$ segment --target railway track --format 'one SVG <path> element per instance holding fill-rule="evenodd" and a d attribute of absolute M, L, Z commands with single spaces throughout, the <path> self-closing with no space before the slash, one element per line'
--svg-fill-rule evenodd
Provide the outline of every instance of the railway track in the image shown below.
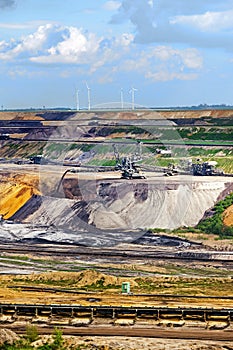
<path fill-rule="evenodd" d="M 107 140 L 107 142 L 104 142 L 101 140 L 85 139 L 87 140 L 68 139 L 44 138 L 37 139 L 29 138 L 25 139 L 13 137 L 12 137 L 7 141 L 12 140 L 12 141 L 31 142 L 47 142 L 68 143 L 77 143 L 84 144 L 82 143 L 91 144 L 115 144 L 117 143 L 127 145 L 127 144 L 132 145 L 132 141 L 128 141 L 124 140 L 120 141 L 114 140 Z M 186 140 L 182 142 L 174 142 L 167 140 L 163 140 L 163 142 L 153 141 L 143 141 L 144 146 L 145 145 L 151 145 L 160 146 L 165 144 L 168 146 L 180 146 L 205 147 L 203 146 L 210 147 L 224 147 L 228 148 L 228 147 L 232 148 L 233 144 L 232 142 L 219 142 L 193 143 Z"/>
<path fill-rule="evenodd" d="M 153 249 L 151 248 L 145 247 L 145 251 L 143 248 L 128 249 L 120 250 L 108 248 L 94 248 L 70 245 L 70 246 L 59 244 L 50 245 L 47 241 L 45 244 L 32 243 L 33 245 L 23 242 L 21 243 L 14 243 L 14 245 L 2 243 L 0 245 L 0 252 L 23 255 L 30 254 L 34 254 L 40 256 L 64 256 L 73 258 L 86 257 L 100 259 L 111 258 L 111 260 L 119 260 L 119 258 L 137 260 L 157 260 L 164 259 L 168 260 L 196 261 L 207 261 L 212 262 L 225 263 L 229 266 L 233 266 L 233 252 L 200 251 L 200 247 L 196 250 L 182 249 L 177 248 L 172 251 L 158 250 L 158 248 Z"/>
<path fill-rule="evenodd" d="M 193 299 L 197 300 L 204 299 L 229 300 L 233 300 L 233 295 L 226 296 L 204 295 L 189 295 L 175 294 L 171 294 L 145 293 L 131 293 L 127 295 L 130 301 L 130 299 L 136 297 L 144 297 L 156 299 L 157 297 L 159 300 L 164 299 L 171 299 L 175 300 L 182 299 Z M 69 289 L 65 288 L 45 287 L 41 287 L 26 285 L 12 285 L 14 286 L 10 286 L 7 288 L 15 289 L 19 289 L 22 291 L 32 291 L 44 293 L 44 292 L 57 293 L 68 293 L 85 295 L 89 295 L 93 293 L 95 295 L 100 296 L 104 293 L 101 292 L 87 291 L 70 288 Z"/>
<path fill-rule="evenodd" d="M 161 337 L 187 339 L 200 339 L 233 340 L 233 334 L 231 326 L 233 319 L 233 309 L 194 308 L 160 307 L 135 307 L 91 306 L 86 307 L 79 305 L 38 305 L 16 304 L 0 304 L 0 326 L 10 328 L 19 333 L 24 333 L 28 322 L 38 325 L 41 334 L 49 334 L 53 332 L 54 327 L 62 327 L 63 334 L 72 335 L 115 336 L 152 337 L 157 338 Z M 174 329 L 173 327 L 179 327 L 179 330 Z"/>

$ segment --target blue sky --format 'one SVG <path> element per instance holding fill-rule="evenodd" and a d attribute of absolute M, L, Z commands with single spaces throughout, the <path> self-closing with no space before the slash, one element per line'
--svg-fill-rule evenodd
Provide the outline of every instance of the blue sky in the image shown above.
<path fill-rule="evenodd" d="M 216 0 L 94 0 L 0 0 L 0 104 L 3 108 L 60 107 L 76 108 L 77 89 L 80 108 L 86 108 L 88 104 L 87 85 L 90 89 L 91 108 L 101 104 L 119 102 L 122 95 L 125 102 L 130 102 L 132 97 L 131 88 L 135 87 L 135 104 L 147 107 L 188 106 L 202 104 L 233 104 L 233 0 L 220 1 Z"/>

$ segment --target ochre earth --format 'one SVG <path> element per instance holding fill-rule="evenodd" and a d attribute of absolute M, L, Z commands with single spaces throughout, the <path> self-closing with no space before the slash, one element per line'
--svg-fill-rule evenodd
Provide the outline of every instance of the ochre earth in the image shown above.
<path fill-rule="evenodd" d="M 224 212 L 223 217 L 224 215 L 224 221 L 223 219 L 224 225 L 229 226 L 233 226 L 233 205 L 231 205 L 231 206 L 227 208 Z"/>
<path fill-rule="evenodd" d="M 11 176 L 10 174 L 7 176 L 1 176 L 0 183 L 0 214 L 5 220 L 10 218 L 35 194 L 39 194 L 38 187 L 38 177 L 33 175 L 29 176 L 30 175 L 15 175 Z"/>

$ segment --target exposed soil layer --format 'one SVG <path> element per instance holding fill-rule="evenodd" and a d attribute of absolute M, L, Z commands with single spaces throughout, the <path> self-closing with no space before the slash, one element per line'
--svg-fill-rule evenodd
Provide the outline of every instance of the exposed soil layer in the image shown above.
<path fill-rule="evenodd" d="M 104 119 L 120 119 L 124 120 L 137 119 L 157 119 L 164 118 L 168 119 L 191 118 L 211 117 L 212 118 L 229 118 L 233 117 L 233 110 L 207 109 L 209 110 L 162 110 L 158 111 L 154 110 L 130 111 L 119 112 L 115 111 L 111 112 L 78 112 L 78 113 L 67 111 L 62 112 L 56 111 L 25 112 L 4 112 L 6 111 L 0 113 L 0 119 L 4 119 L 29 120 L 65 120 L 70 117 L 74 118 L 87 119 L 97 118 Z"/>
<path fill-rule="evenodd" d="M 130 350 L 139 350 L 143 349 L 148 350 L 207 350 L 232 350 L 233 348 L 230 341 L 201 340 L 203 332 L 189 332 L 190 336 L 195 336 L 199 339 L 193 340 L 181 339 L 180 335 L 168 330 L 160 331 L 159 336 L 150 338 L 151 337 L 144 337 L 137 335 L 137 337 L 132 337 L 132 335 L 127 334 L 127 336 L 115 336 L 107 335 L 108 329 L 105 328 L 105 332 L 104 336 L 76 335 L 69 335 L 69 330 L 63 331 L 63 337 L 64 341 L 63 345 L 65 349 L 70 350 L 77 348 L 89 350 L 121 350 L 125 349 Z M 45 346 L 45 344 L 52 344 L 54 340 L 51 330 L 40 328 L 38 330 L 40 335 L 38 339 L 31 344 L 36 347 L 34 348 Z M 11 343 L 19 339 L 20 330 L 12 327 L 13 331 L 9 329 L 3 328 L 0 331 L 0 344 L 4 344 L 4 342 Z M 120 333 L 126 333 L 128 329 L 122 329 L 118 329 Z M 82 328 L 78 333 L 84 332 L 86 330 Z M 70 333 L 74 332 L 74 329 L 70 329 Z M 188 337 L 188 333 L 186 330 L 186 334 Z M 170 337 L 174 339 L 168 339 Z"/>
<path fill-rule="evenodd" d="M 233 226 L 233 205 L 232 205 L 228 208 L 227 208 L 223 214 L 224 219 L 223 221 L 226 226 L 231 226 L 229 227 Z"/>
<path fill-rule="evenodd" d="M 41 117 L 41 116 L 34 112 L 21 112 L 17 111 L 11 112 L 5 111 L 0 113 L 0 120 L 6 121 L 7 120 L 42 120 L 45 119 Z"/>
<path fill-rule="evenodd" d="M 9 219 L 19 210 L 30 200 L 32 196 L 39 194 L 38 187 L 38 178 L 32 175 L 26 175 L 6 174 L 5 177 L 3 173 L 0 180 L 0 191 L 1 195 L 0 202 L 0 215 L 5 219 Z"/>

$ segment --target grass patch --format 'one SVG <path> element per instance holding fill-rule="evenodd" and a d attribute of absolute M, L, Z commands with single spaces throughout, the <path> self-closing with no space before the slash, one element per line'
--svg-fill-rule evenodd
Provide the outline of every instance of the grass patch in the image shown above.
<path fill-rule="evenodd" d="M 158 282 L 150 278 L 139 278 L 135 280 L 138 284 L 138 287 L 133 288 L 138 292 L 142 292 L 155 293 L 161 294 L 170 293 L 187 295 L 214 295 L 214 291 L 222 290 L 221 292 L 225 291 L 228 295 L 232 295 L 232 291 L 233 283 L 232 279 L 224 278 L 224 283 L 222 278 L 215 277 L 205 278 L 197 278 L 181 277 L 175 276 L 173 277 L 168 277 L 158 278 Z"/>

